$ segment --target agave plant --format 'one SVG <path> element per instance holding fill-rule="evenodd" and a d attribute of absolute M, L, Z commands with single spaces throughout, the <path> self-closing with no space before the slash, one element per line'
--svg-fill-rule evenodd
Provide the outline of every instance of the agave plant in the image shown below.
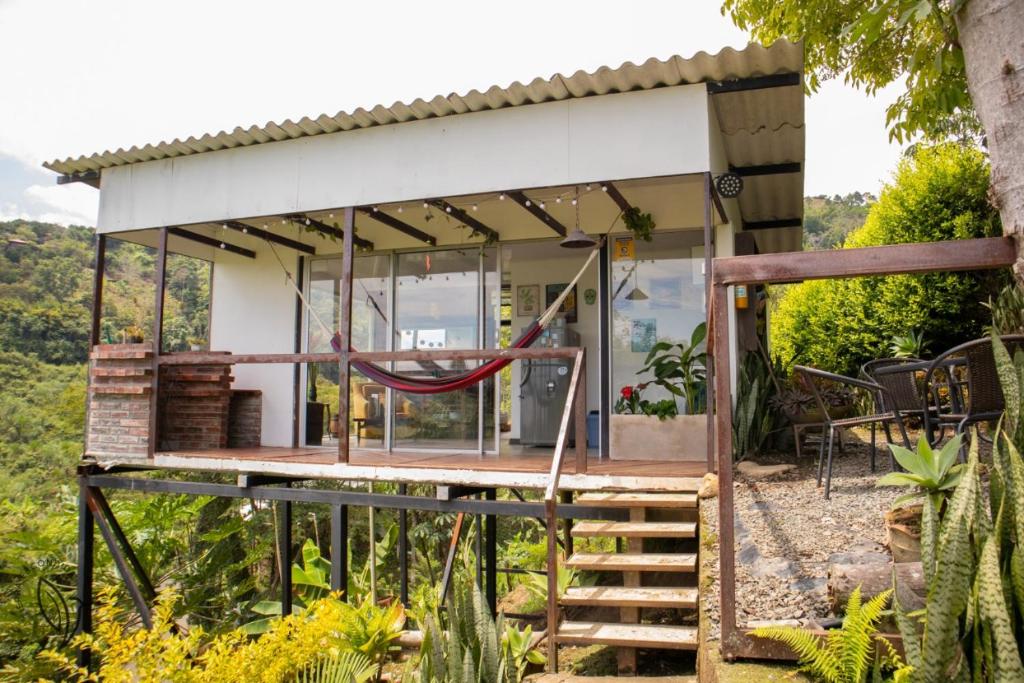
<path fill-rule="evenodd" d="M 961 435 L 957 436 L 949 441 L 939 450 L 935 451 L 924 438 L 919 439 L 916 452 L 894 444 L 889 445 L 895 459 L 906 472 L 891 472 L 879 479 L 875 486 L 910 486 L 914 490 L 895 499 L 892 506 L 894 508 L 925 498 L 929 499 L 937 511 L 944 499 L 949 496 L 960 482 L 964 466 L 956 462 L 961 445 Z"/>
<path fill-rule="evenodd" d="M 857 683 L 888 680 L 907 681 L 911 672 L 887 640 L 878 636 L 878 624 L 892 593 L 891 589 L 875 596 L 863 604 L 859 586 L 850 595 L 841 629 L 831 631 L 824 639 L 805 629 L 789 626 L 768 626 L 755 629 L 750 634 L 756 637 L 777 640 L 786 644 L 799 656 L 800 669 L 816 679 L 832 683 Z"/>
<path fill-rule="evenodd" d="M 919 358 L 924 355 L 928 345 L 924 338 L 923 332 L 913 330 L 901 335 L 896 335 L 891 338 L 890 343 L 890 350 L 894 357 L 899 358 Z"/>

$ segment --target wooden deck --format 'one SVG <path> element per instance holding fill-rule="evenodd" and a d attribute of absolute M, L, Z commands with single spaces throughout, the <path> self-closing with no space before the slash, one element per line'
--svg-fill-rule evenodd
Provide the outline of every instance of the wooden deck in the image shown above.
<path fill-rule="evenodd" d="M 459 453 L 392 452 L 364 449 L 352 449 L 349 463 L 337 463 L 337 450 L 313 447 L 302 448 L 255 448 L 157 452 L 151 464 L 158 468 L 272 474 L 313 478 L 476 485 L 505 487 L 542 488 L 547 484 L 552 454 L 533 454 L 483 455 Z M 601 460 L 592 456 L 586 473 L 576 474 L 574 462 L 568 460 L 562 471 L 561 488 L 581 490 L 631 490 L 694 491 L 707 468 L 703 462 L 652 460 Z"/>

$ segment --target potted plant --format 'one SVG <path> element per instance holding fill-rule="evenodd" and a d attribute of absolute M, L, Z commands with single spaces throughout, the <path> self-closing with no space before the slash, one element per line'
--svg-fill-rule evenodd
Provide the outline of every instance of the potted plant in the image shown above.
<path fill-rule="evenodd" d="M 142 328 L 136 325 L 129 325 L 123 328 L 122 335 L 124 343 L 144 343 L 144 332 Z"/>
<path fill-rule="evenodd" d="M 610 456 L 614 459 L 705 460 L 707 446 L 706 403 L 706 353 L 702 346 L 706 336 L 706 324 L 702 323 L 693 332 L 688 342 L 657 342 L 648 354 L 638 375 L 652 375 L 651 379 L 636 385 L 621 387 L 614 414 L 610 416 Z M 669 396 L 655 400 L 645 399 L 643 393 L 653 387 L 661 388 Z"/>
<path fill-rule="evenodd" d="M 187 340 L 189 347 L 190 351 L 195 352 L 204 351 L 205 341 L 202 337 L 189 337 Z"/>

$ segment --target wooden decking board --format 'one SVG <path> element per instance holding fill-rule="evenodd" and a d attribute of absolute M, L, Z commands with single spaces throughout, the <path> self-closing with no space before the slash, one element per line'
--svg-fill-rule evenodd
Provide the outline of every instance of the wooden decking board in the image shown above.
<path fill-rule="evenodd" d="M 644 624 L 620 624 L 585 622 L 565 622 L 559 626 L 556 638 L 559 643 L 580 644 L 599 644 L 647 648 L 693 650 L 697 648 L 698 639 L 696 628 L 684 626 L 652 625 Z"/>
<path fill-rule="evenodd" d="M 693 538 L 696 534 L 696 523 L 690 522 L 608 522 L 584 521 L 573 525 L 571 533 L 573 537 L 610 537 L 633 538 Z"/>
<path fill-rule="evenodd" d="M 697 588 L 654 587 L 590 586 L 592 587 L 571 587 L 560 597 L 559 602 L 564 605 L 581 605 L 623 607 L 685 608 L 696 608 L 698 593 Z"/>
<path fill-rule="evenodd" d="M 686 553 L 660 554 L 651 553 L 633 554 L 603 553 L 575 553 L 566 562 L 566 566 L 579 569 L 603 571 L 629 571 L 694 572 L 696 565 L 696 558 L 694 554 Z"/>
<path fill-rule="evenodd" d="M 697 504 L 697 493 L 653 493 L 631 492 L 600 493 L 587 493 L 579 496 L 576 502 L 593 506 L 600 506 L 624 508 L 652 507 L 657 508 L 695 508 Z"/>

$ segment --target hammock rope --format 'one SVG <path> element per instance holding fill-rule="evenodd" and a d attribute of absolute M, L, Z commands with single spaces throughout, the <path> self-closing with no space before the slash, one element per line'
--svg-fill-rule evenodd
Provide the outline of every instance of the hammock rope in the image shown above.
<path fill-rule="evenodd" d="M 497 358 L 488 361 L 473 369 L 458 374 L 441 377 L 419 377 L 404 375 L 390 371 L 376 364 L 362 361 L 352 361 L 351 365 L 368 378 L 394 390 L 415 394 L 435 394 L 451 392 L 467 388 L 492 377 L 512 362 L 512 358 Z M 509 347 L 513 349 L 527 349 L 536 340 L 555 317 L 562 304 L 599 253 L 599 245 L 595 247 L 576 275 L 552 303 Z M 272 245 L 268 242 L 289 283 L 312 318 L 330 340 L 331 345 L 335 352 L 341 353 L 343 341 L 340 331 L 332 331 L 320 317 L 308 301 Z M 349 351 L 357 351 L 350 344 Z"/>

